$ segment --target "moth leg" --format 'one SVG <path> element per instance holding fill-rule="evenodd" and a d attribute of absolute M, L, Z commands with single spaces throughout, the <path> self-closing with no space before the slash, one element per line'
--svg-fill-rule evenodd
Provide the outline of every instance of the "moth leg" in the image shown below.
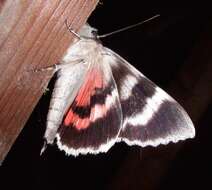
<path fill-rule="evenodd" d="M 47 142 L 45 140 L 42 148 L 40 152 L 40 156 L 42 156 L 42 155 L 46 149 L 47 147 Z"/>
<path fill-rule="evenodd" d="M 33 72 L 38 72 L 51 71 L 57 71 L 58 69 L 58 65 L 56 64 L 49 66 L 46 67 L 33 70 Z"/>
<path fill-rule="evenodd" d="M 84 60 L 82 59 L 76 59 L 78 60 L 71 61 L 67 63 L 68 62 L 63 62 L 59 64 L 56 64 L 42 68 L 35 69 L 32 71 L 36 73 L 37 72 L 54 71 L 55 72 L 62 68 L 63 68 L 70 64 L 74 64 L 73 65 L 84 62 Z"/>

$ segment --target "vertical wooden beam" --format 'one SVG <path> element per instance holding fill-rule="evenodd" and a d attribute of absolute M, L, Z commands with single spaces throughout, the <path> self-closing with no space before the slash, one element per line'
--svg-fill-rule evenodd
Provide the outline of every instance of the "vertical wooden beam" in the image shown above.
<path fill-rule="evenodd" d="M 1 25 L 0 30 L 0 162 L 2 162 L 16 138 L 26 122 L 44 90 L 53 73 L 43 73 L 45 72 L 37 73 L 33 72 L 33 68 L 40 68 L 57 63 L 62 56 L 74 37 L 67 29 L 64 23 L 66 18 L 71 24 L 73 29 L 77 31 L 83 24 L 96 6 L 98 0 L 35 0 L 37 1 L 25 0 L 16 1 L 10 0 L 0 1 L 0 21 Z"/>

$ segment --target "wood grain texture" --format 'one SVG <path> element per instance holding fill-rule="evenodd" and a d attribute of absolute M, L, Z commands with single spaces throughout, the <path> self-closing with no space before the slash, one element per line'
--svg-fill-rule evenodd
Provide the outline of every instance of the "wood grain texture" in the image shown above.
<path fill-rule="evenodd" d="M 32 71 L 36 68 L 41 68 L 58 63 L 59 60 L 62 56 L 74 37 L 67 29 L 64 23 L 66 19 L 71 23 L 72 28 L 77 31 L 87 19 L 97 4 L 97 0 L 44 0 L 30 1 L 32 0 L 18 1 L 9 0 L 5 1 L 0 1 L 0 21 L 1 25 L 0 30 L 0 108 L 0 162 L 3 160 L 29 117 L 33 109 L 44 91 L 47 84 L 52 75 L 51 72 L 43 72 L 37 73 Z"/>

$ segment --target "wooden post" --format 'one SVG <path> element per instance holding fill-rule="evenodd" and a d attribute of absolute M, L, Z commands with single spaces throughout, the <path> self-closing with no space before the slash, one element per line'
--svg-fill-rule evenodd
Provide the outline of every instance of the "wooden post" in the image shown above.
<path fill-rule="evenodd" d="M 36 73 L 32 69 L 41 68 L 57 63 L 62 56 L 74 37 L 67 29 L 64 23 L 66 18 L 76 32 L 83 24 L 96 6 L 98 0 L 44 0 L 30 1 L 32 0 L 20 1 L 6 0 L 0 2 L 0 21 L 1 25 L 0 30 L 0 163 L 2 162 L 30 115 L 43 92 L 52 74 L 44 72 Z"/>

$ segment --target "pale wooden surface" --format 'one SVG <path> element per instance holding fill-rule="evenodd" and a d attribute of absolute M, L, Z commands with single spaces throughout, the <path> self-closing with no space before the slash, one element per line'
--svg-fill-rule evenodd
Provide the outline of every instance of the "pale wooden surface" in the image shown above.
<path fill-rule="evenodd" d="M 64 23 L 66 18 L 71 25 L 73 29 L 77 31 L 82 24 L 84 23 L 95 7 L 98 0 L 42 0 L 30 1 L 32 0 L 18 1 L 8 0 L 6 1 L 0 1 L 0 81 L 0 155 L 0 162 L 2 162 L 30 115 L 37 102 L 44 91 L 44 89 L 52 75 L 52 73 L 34 73 L 32 69 L 40 68 L 57 63 L 73 39 L 74 36 L 68 31 Z"/>

